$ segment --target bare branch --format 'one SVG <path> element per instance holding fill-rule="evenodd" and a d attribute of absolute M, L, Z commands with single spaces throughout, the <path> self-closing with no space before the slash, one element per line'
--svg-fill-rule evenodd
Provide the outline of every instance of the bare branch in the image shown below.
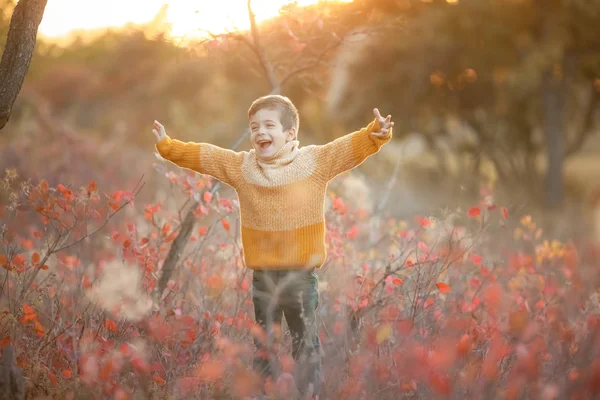
<path fill-rule="evenodd" d="M 261 45 L 260 36 L 258 28 L 256 21 L 255 15 L 252 10 L 251 4 L 251 0 L 247 0 L 247 5 L 251 28 L 252 37 L 254 42 L 254 48 L 260 63 L 270 84 L 272 88 L 278 92 L 280 91 L 281 84 L 275 74 L 272 64 L 267 60 L 264 49 Z"/>

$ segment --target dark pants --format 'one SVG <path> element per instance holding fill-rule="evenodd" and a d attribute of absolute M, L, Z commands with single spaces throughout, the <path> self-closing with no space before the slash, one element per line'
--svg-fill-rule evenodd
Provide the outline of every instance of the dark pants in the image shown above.
<path fill-rule="evenodd" d="M 253 281 L 252 292 L 256 321 L 264 330 L 267 335 L 272 335 L 272 324 L 281 324 L 284 315 L 292 337 L 292 355 L 296 363 L 296 382 L 299 392 L 304 396 L 311 392 L 312 396 L 318 395 L 321 378 L 321 346 L 318 334 L 318 327 L 316 315 L 319 299 L 316 273 L 312 270 L 253 271 Z M 270 376 L 274 378 L 271 366 L 271 357 L 261 340 L 255 339 L 257 351 L 253 364 L 255 370 L 265 376 Z"/>

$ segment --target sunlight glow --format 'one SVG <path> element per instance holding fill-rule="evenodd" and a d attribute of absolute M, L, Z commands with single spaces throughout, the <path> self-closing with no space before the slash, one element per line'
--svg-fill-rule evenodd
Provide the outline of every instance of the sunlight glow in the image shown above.
<path fill-rule="evenodd" d="M 209 31 L 213 33 L 221 33 L 226 30 L 238 28 L 244 30 L 249 28 L 247 9 L 247 0 L 113 0 L 92 1 L 71 0 L 48 0 L 46 10 L 39 29 L 40 34 L 49 38 L 56 38 L 63 37 L 74 31 L 93 30 L 110 27 L 120 27 L 129 23 L 140 24 L 152 21 L 163 5 L 168 4 L 167 21 L 172 27 L 170 34 L 173 37 L 194 37 L 201 36 L 203 31 Z M 296 3 L 301 6 L 318 3 L 324 0 L 252 0 L 252 6 L 258 22 L 262 21 L 276 16 L 281 6 L 291 3 Z M 348 2 L 353 0 L 336 0 Z"/>

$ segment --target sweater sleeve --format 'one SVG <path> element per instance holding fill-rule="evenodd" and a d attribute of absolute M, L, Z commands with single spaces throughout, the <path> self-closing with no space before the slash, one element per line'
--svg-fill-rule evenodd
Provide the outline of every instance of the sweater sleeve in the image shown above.
<path fill-rule="evenodd" d="M 357 131 L 344 136 L 324 145 L 316 146 L 316 151 L 318 163 L 318 174 L 324 179 L 328 181 L 340 174 L 353 168 L 359 165 L 363 162 L 370 156 L 378 152 L 382 146 L 391 140 L 392 136 L 392 128 L 386 137 L 373 136 L 372 133 L 380 130 L 380 126 L 378 120 L 374 119 L 369 125 Z"/>
<path fill-rule="evenodd" d="M 156 148 L 161 156 L 165 159 L 172 162 L 178 166 L 211 176 L 233 187 L 235 187 L 241 176 L 241 168 L 243 157 L 243 153 L 223 148 L 207 143 L 183 142 L 167 136 L 156 144 Z"/>

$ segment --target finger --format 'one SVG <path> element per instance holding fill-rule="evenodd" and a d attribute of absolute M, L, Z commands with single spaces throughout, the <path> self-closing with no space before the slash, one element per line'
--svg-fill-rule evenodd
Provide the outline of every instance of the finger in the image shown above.
<path fill-rule="evenodd" d="M 161 139 L 160 138 L 159 135 L 157 131 L 153 129 L 152 131 L 157 140 Z"/>
<path fill-rule="evenodd" d="M 376 117 L 376 118 L 381 119 L 382 119 L 382 117 L 378 109 L 379 108 L 374 108 L 373 112 Z"/>

